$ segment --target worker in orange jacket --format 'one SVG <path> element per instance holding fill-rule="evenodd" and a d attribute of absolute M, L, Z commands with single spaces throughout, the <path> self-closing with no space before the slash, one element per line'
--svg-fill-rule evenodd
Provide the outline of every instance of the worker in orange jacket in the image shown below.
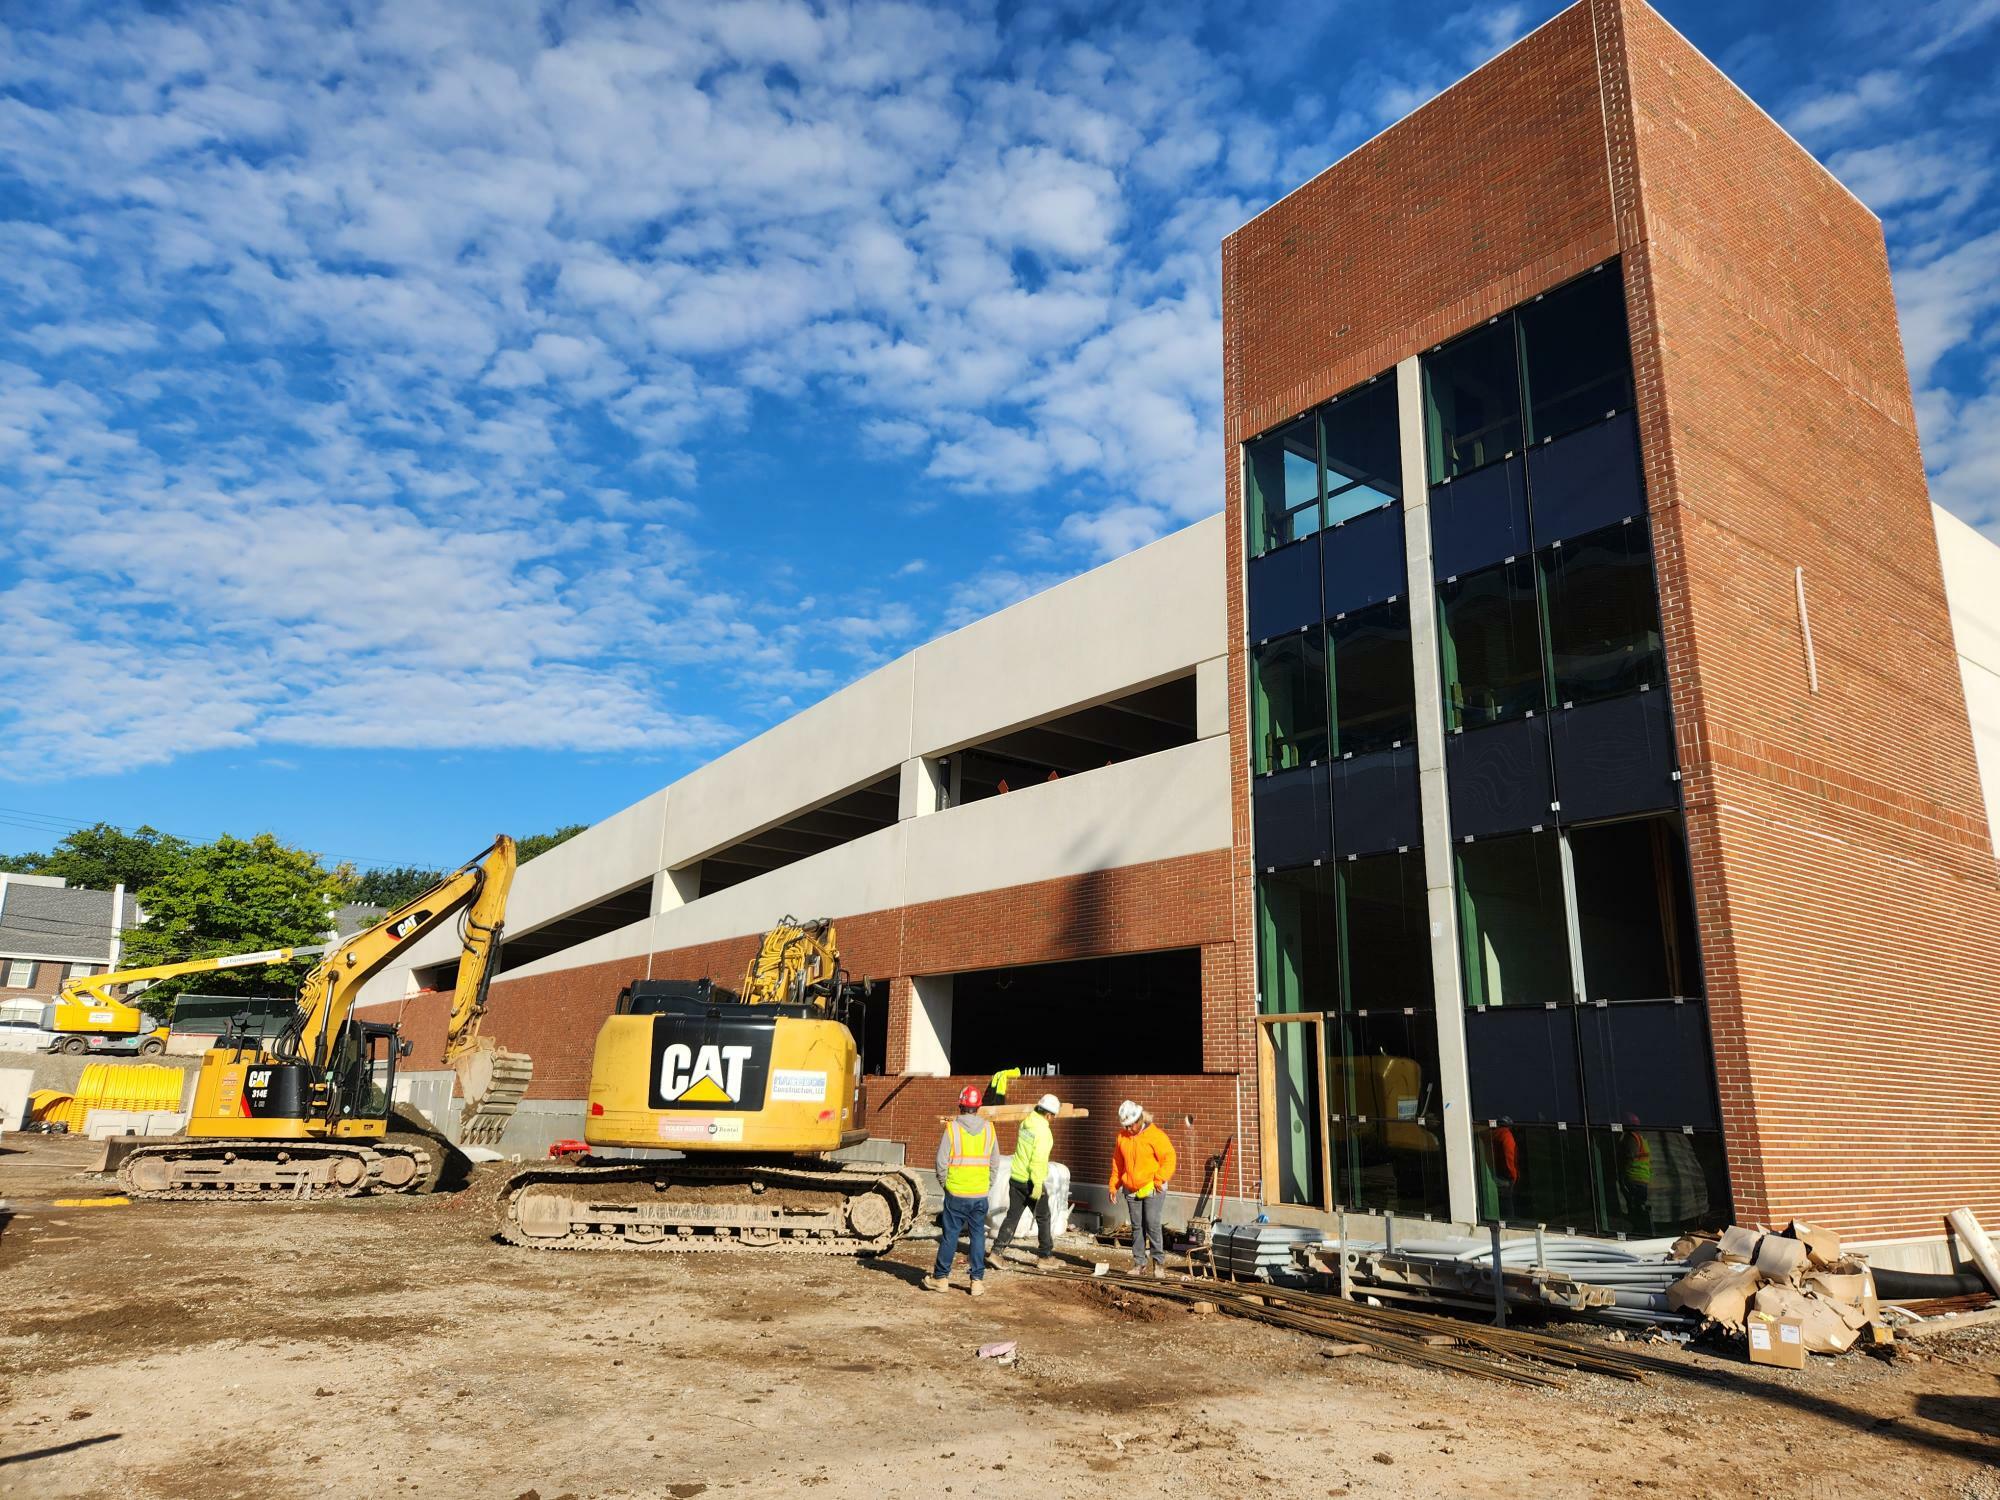
<path fill-rule="evenodd" d="M 1127 1099 L 1119 1108 L 1120 1134 L 1115 1138 L 1109 1187 L 1114 1197 L 1122 1195 L 1132 1226 L 1133 1272 L 1144 1275 L 1149 1262 L 1155 1279 L 1165 1278 L 1163 1215 L 1165 1191 L 1178 1163 L 1171 1139 L 1136 1102 Z"/>

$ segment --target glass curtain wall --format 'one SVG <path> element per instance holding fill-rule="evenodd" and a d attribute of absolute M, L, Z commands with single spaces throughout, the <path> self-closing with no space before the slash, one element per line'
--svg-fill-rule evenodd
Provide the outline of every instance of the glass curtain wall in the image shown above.
<path fill-rule="evenodd" d="M 1436 556 L 1439 657 L 1447 733 L 1465 737 L 1447 764 L 1467 776 L 1546 763 L 1552 798 L 1458 797 L 1483 822 L 1453 844 L 1481 1214 L 1609 1234 L 1662 1234 L 1726 1218 L 1729 1205 L 1678 795 L 1671 777 L 1671 731 L 1646 739 L 1647 717 L 1622 709 L 1667 686 L 1649 526 L 1646 517 L 1621 275 L 1614 262 L 1424 356 L 1425 430 Z M 1639 753 L 1658 757 L 1657 771 L 1630 772 Z M 1609 766 L 1628 778 L 1608 790 L 1597 785 Z M 1550 715 L 1548 734 L 1520 721 Z"/>

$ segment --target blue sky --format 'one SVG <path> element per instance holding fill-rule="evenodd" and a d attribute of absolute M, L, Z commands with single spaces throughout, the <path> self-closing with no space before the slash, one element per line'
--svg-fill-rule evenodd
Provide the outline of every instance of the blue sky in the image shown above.
<path fill-rule="evenodd" d="M 0 642 L 0 849 L 43 847 L 71 821 L 145 822 L 192 837 L 265 829 L 357 863 L 455 863 L 492 834 L 597 819 L 922 640 L 1213 511 L 1220 505 L 1219 236 L 1560 9 L 1556 4 L 1093 5 L 395 3 L 11 7 L 0 40 Z M 2000 537 L 2000 1 L 1806 5 L 1667 3 L 1666 15 L 1884 216 L 1936 498 Z"/>

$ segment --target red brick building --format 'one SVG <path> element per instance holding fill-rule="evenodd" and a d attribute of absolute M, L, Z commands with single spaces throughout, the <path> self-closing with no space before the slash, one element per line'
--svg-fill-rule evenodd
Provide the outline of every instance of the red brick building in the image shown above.
<path fill-rule="evenodd" d="M 927 1160 L 937 1117 L 960 1085 L 1005 1064 L 1047 1064 L 1093 1119 L 1056 1134 L 1081 1183 L 1098 1179 L 1119 1098 L 1144 1099 L 1195 1163 L 1234 1139 L 1228 1193 L 1309 1215 L 1344 1208 L 1646 1236 L 1718 1220 L 1825 1220 L 1855 1240 L 1931 1242 L 1952 1205 L 2000 1220 L 2000 891 L 1944 584 L 1879 225 L 1869 211 L 1650 9 L 1636 0 L 1584 0 L 1224 240 L 1225 514 L 918 650 L 523 868 L 491 1022 L 504 1044 L 533 1052 L 544 1133 L 576 1134 L 595 1029 L 629 979 L 737 974 L 763 928 L 784 915 L 837 917 L 850 972 L 875 982 L 865 1090 L 872 1131 Z M 441 940 L 370 992 L 434 1056 L 452 948 Z"/>

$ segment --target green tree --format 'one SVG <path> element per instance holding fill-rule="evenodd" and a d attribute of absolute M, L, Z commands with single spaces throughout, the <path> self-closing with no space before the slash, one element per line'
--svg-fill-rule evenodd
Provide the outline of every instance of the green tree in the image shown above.
<path fill-rule="evenodd" d="M 422 894 L 443 880 L 445 872 L 413 866 L 363 870 L 346 886 L 346 900 L 394 909 Z"/>
<path fill-rule="evenodd" d="M 33 853 L 0 859 L 0 870 L 64 878 L 70 886 L 110 892 L 121 882 L 132 892 L 163 879 L 192 848 L 186 841 L 144 825 L 129 833 L 104 822 L 66 834 L 48 854 Z"/>
<path fill-rule="evenodd" d="M 322 942 L 328 930 L 330 909 L 344 894 L 339 876 L 325 869 L 316 853 L 288 847 L 266 832 L 246 841 L 225 834 L 212 843 L 193 847 L 160 878 L 137 893 L 147 919 L 126 937 L 125 963 L 135 966 Z M 171 1016 L 171 1001 L 181 993 L 269 993 L 275 988 L 296 989 L 315 964 L 310 958 L 283 965 L 206 973 L 162 982 L 145 991 L 145 1009 L 164 1020 Z"/>
<path fill-rule="evenodd" d="M 561 826 L 552 832 L 526 836 L 517 840 L 517 860 L 524 862 L 548 851 L 584 831 L 588 825 L 579 823 Z"/>

